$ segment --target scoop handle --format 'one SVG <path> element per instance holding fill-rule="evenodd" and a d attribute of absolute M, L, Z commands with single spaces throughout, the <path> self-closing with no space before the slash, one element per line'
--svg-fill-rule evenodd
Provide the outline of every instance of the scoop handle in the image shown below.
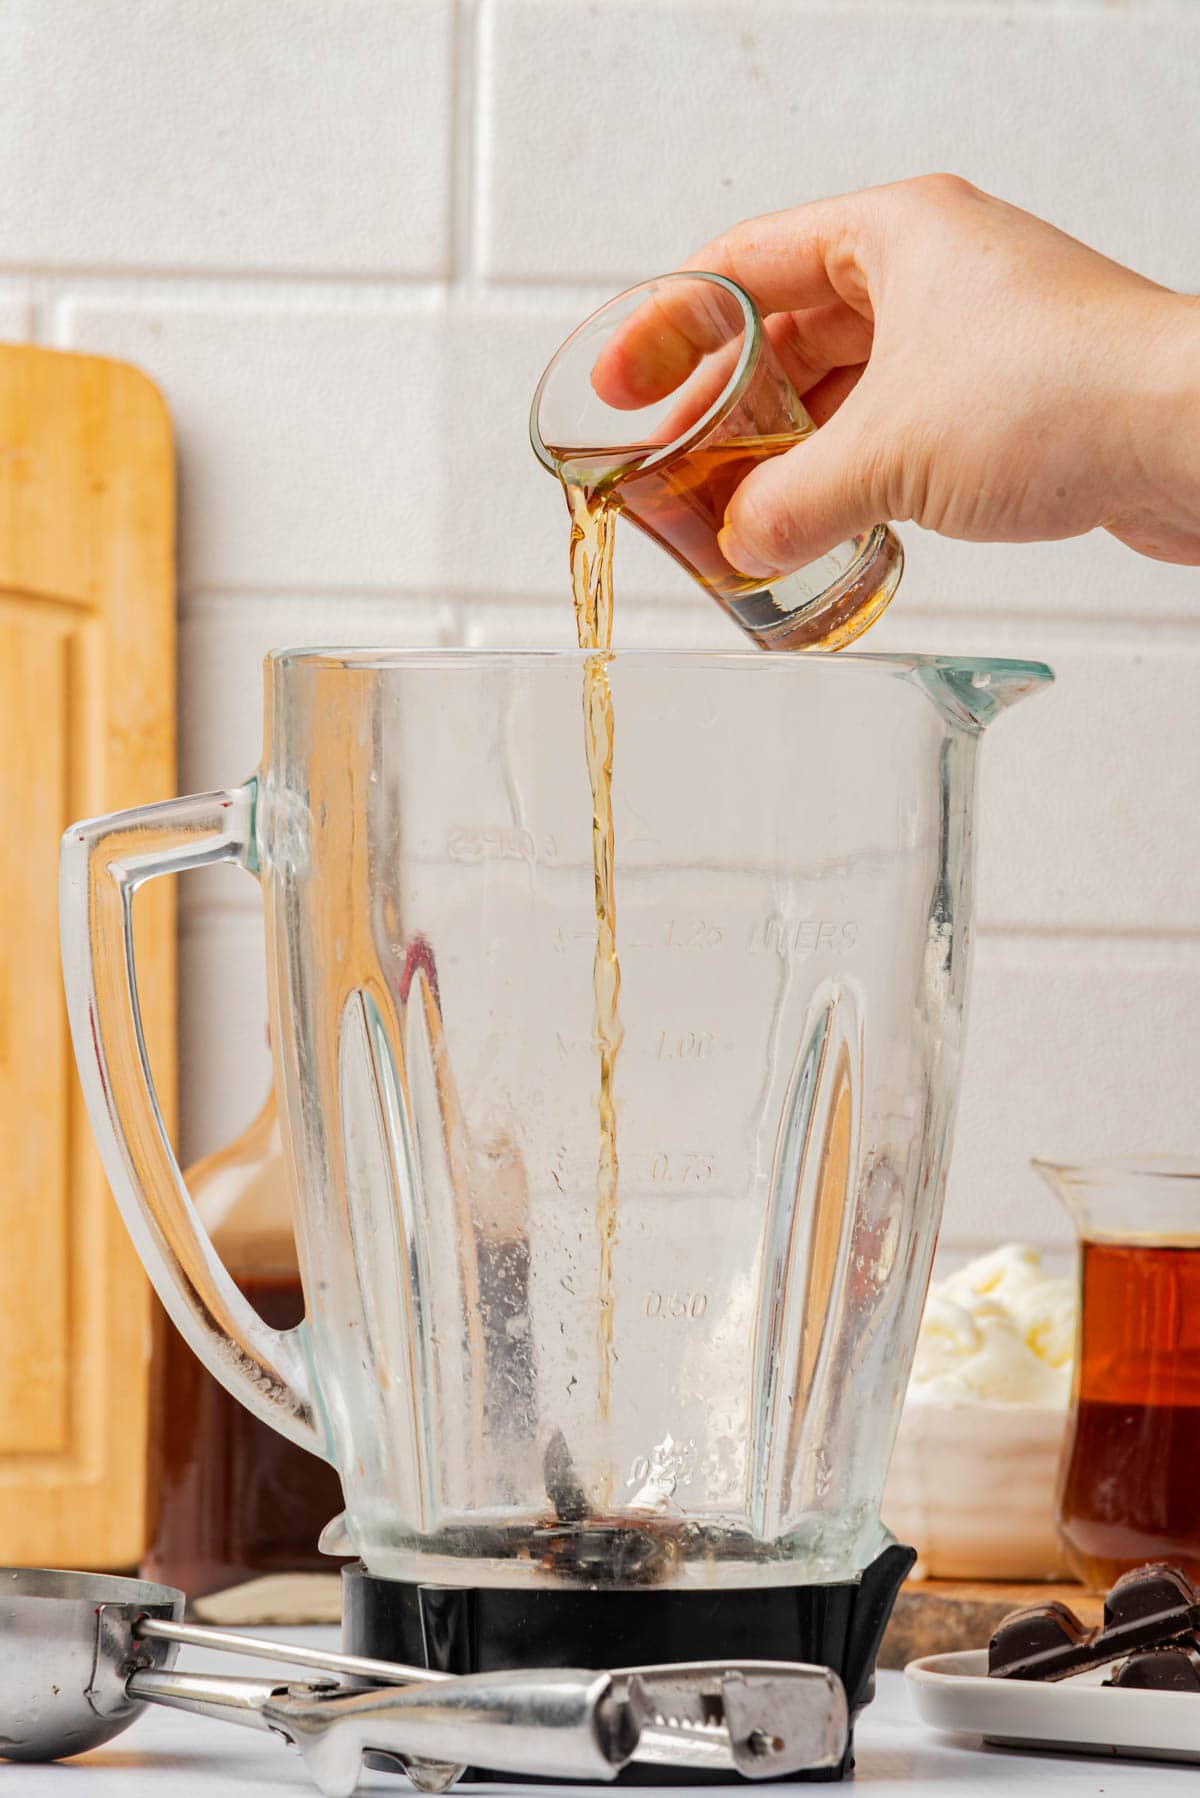
<path fill-rule="evenodd" d="M 268 1326 L 242 1294 L 223 1265 L 188 1195 L 162 1119 L 147 1055 L 138 997 L 132 910 L 133 895 L 147 879 L 230 860 L 255 873 L 254 823 L 257 781 L 238 788 L 186 797 L 73 824 L 63 837 L 60 865 L 60 932 L 67 1005 L 82 1089 L 108 1180 L 141 1260 L 174 1324 L 209 1371 L 256 1416 L 313 1454 L 325 1453 L 316 1428 L 304 1324 L 283 1333 Z"/>
<path fill-rule="evenodd" d="M 635 1750 L 642 1719 L 637 1697 L 617 1697 L 610 1674 L 568 1669 L 492 1671 L 458 1677 L 442 1686 L 415 1686 L 327 1696 L 298 1690 L 272 1698 L 264 1708 L 267 1722 L 289 1736 L 300 1749 L 309 1772 L 325 1798 L 349 1798 L 357 1785 L 365 1752 L 387 1753 L 418 1764 L 433 1762 L 445 1773 L 440 1781 L 421 1781 L 426 1789 L 444 1789 L 463 1769 L 459 1763 L 492 1767 L 513 1775 L 611 1782 Z"/>
<path fill-rule="evenodd" d="M 187 1711 L 214 1719 L 268 1731 L 272 1727 L 263 1714 L 264 1706 L 287 1688 L 277 1681 L 171 1670 L 148 1669 L 134 1672 L 127 1681 L 126 1692 L 130 1699 Z"/>
<path fill-rule="evenodd" d="M 299 1666 L 339 1675 L 343 1679 L 367 1680 L 392 1684 L 441 1682 L 455 1677 L 449 1673 L 408 1664 L 346 1654 L 305 1645 L 299 1645 L 165 1619 L 145 1617 L 134 1624 L 133 1633 L 137 1640 L 159 1640 Z"/>

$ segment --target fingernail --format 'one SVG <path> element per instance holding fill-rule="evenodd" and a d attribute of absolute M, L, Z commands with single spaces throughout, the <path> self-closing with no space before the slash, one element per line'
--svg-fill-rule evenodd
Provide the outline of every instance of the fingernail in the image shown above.
<path fill-rule="evenodd" d="M 722 528 L 718 534 L 718 546 L 723 557 L 735 570 L 750 578 L 765 579 L 777 577 L 779 571 L 764 563 L 744 546 L 729 525 Z"/>

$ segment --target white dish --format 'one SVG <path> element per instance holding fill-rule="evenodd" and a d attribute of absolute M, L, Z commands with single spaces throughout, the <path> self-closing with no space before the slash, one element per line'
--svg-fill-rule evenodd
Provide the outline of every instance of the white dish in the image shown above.
<path fill-rule="evenodd" d="M 964 1400 L 952 1402 L 923 1399 L 910 1394 L 901 1420 L 883 1505 L 883 1518 L 896 1537 L 918 1549 L 916 1577 L 1040 1582 L 1065 1576 L 1055 1519 L 1056 1476 L 1067 1414 L 1063 1408 Z"/>
<path fill-rule="evenodd" d="M 920 1718 L 937 1730 L 982 1737 L 986 1742 L 1012 1746 L 1177 1761 L 1200 1761 L 1200 1694 L 1112 1688 L 1076 1680 L 1048 1683 L 987 1678 L 987 1650 L 928 1655 L 909 1664 L 905 1674 Z"/>

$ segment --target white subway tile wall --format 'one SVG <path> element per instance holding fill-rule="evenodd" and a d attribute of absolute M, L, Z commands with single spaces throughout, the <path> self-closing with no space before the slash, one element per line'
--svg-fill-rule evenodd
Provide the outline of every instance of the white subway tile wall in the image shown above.
<path fill-rule="evenodd" d="M 671 265 L 736 217 L 941 166 L 959 171 L 1173 286 L 1200 289 L 1195 195 L 1200 185 L 1200 6 L 1181 0 L 417 0 L 8 0 L 0 30 L 0 334 L 131 359 L 159 381 L 176 420 L 180 481 L 180 783 L 184 790 L 240 780 L 258 756 L 262 652 L 282 642 L 546 644 L 570 641 L 562 501 L 527 449 L 526 409 L 539 368 L 568 328 L 613 287 Z M 1066 1225 L 1026 1165 L 1031 1154 L 1200 1153 L 1194 1070 L 1200 1018 L 1200 823 L 1197 814 L 1200 575 L 1140 560 L 1108 538 L 1014 549 L 951 545 L 910 530 L 906 585 L 871 647 L 1045 656 L 1058 668 L 1058 686 L 996 729 L 981 758 L 979 921 L 966 1076 L 943 1241 L 958 1252 L 1009 1235 L 1062 1242 Z M 183 1151 L 190 1157 L 229 1137 L 256 1108 L 268 1081 L 260 912 L 253 883 L 225 869 L 182 884 Z M 621 542 L 621 642 L 721 646 L 731 628 L 652 547 Z"/>
<path fill-rule="evenodd" d="M 62 270 L 263 272 L 440 277 L 448 270 L 451 206 L 448 170 L 454 118 L 452 64 L 455 21 L 452 6 L 415 0 L 152 0 L 9 0 L 0 34 L 0 161 L 5 177 L 3 260 Z"/>
<path fill-rule="evenodd" d="M 693 250 L 736 217 L 792 205 L 799 195 L 833 194 L 937 168 L 947 168 L 1024 205 L 1169 285 L 1200 285 L 1200 244 L 1194 231 L 1163 228 L 1166 215 L 1188 204 L 1180 175 L 1200 160 L 1200 113 L 1195 105 L 1196 21 L 1172 6 L 959 0 L 808 3 L 804 0 L 612 0 L 567 8 L 558 0 L 501 1 L 484 9 L 481 61 L 486 128 L 479 140 L 479 255 L 486 275 L 531 280 L 582 276 L 612 284 Z"/>
<path fill-rule="evenodd" d="M 36 309 L 30 292 L 22 289 L 19 284 L 11 286 L 0 284 L 0 341 L 27 341 L 33 337 L 35 329 Z"/>

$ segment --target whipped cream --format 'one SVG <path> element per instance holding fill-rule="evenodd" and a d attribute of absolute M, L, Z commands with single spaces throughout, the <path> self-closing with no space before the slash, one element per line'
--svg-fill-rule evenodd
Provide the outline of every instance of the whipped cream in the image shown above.
<path fill-rule="evenodd" d="M 1066 1409 L 1070 1395 L 1077 1304 L 1074 1280 L 1048 1274 L 1036 1249 L 1009 1243 L 973 1261 L 930 1288 L 919 1334 L 909 1392 L 910 1403 L 979 1401 Z"/>

